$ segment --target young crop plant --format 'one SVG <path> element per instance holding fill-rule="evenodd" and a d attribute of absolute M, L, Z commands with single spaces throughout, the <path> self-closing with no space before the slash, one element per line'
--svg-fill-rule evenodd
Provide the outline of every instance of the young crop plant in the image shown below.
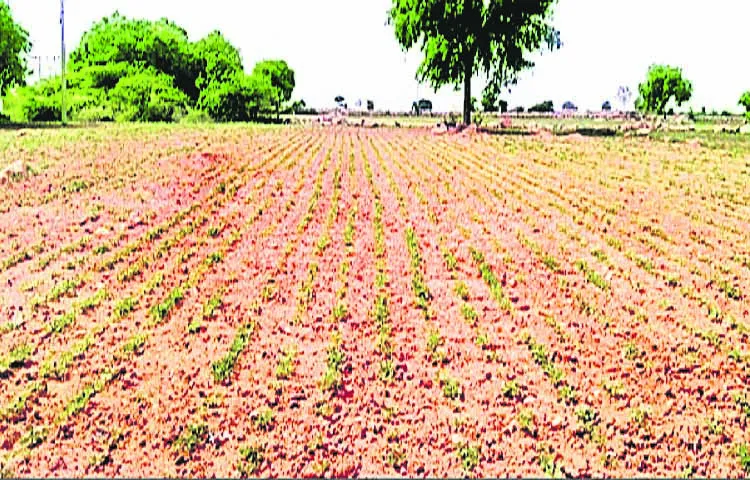
<path fill-rule="evenodd" d="M 258 470 L 264 461 L 264 450 L 260 444 L 257 442 L 251 445 L 245 445 L 239 449 L 240 459 L 239 463 L 237 465 L 237 469 L 242 478 L 252 477 Z"/>
<path fill-rule="evenodd" d="M 463 300 L 468 302 L 470 295 L 468 287 L 465 282 L 461 281 L 457 281 L 454 290 L 457 296 Z"/>
<path fill-rule="evenodd" d="M 470 445 L 467 443 L 463 442 L 456 446 L 457 450 L 456 453 L 458 458 L 461 462 L 463 470 L 467 473 L 473 472 L 479 464 L 480 454 L 480 450 L 478 446 L 474 445 Z"/>
<path fill-rule="evenodd" d="M 336 392 L 342 385 L 342 381 L 341 377 L 344 363 L 346 360 L 346 355 L 340 348 L 342 340 L 339 332 L 334 332 L 332 336 L 331 343 L 327 351 L 327 367 L 320 382 L 321 389 L 324 391 L 331 391 Z"/>
<path fill-rule="evenodd" d="M 275 372 L 276 378 L 282 380 L 289 379 L 294 374 L 295 368 L 295 361 L 297 353 L 297 350 L 295 346 L 291 346 L 282 350 L 282 353 L 278 360 Z"/>
<path fill-rule="evenodd" d="M 275 420 L 274 411 L 267 407 L 264 407 L 255 412 L 252 418 L 255 426 L 260 430 L 266 432 L 270 431 L 273 427 Z"/>
<path fill-rule="evenodd" d="M 443 346 L 444 344 L 444 340 L 436 329 L 429 332 L 427 340 L 427 349 L 430 355 L 431 360 L 434 366 L 435 365 L 446 363 L 447 352 Z"/>
<path fill-rule="evenodd" d="M 501 309 L 509 311 L 512 310 L 512 304 L 504 292 L 500 283 L 492 270 L 491 266 L 487 263 L 482 253 L 472 247 L 470 250 L 471 255 L 475 263 L 478 267 L 481 275 L 483 279 L 490 289 L 492 297 L 496 300 Z"/>
<path fill-rule="evenodd" d="M 255 329 L 255 322 L 248 322 L 239 327 L 229 351 L 226 355 L 219 360 L 213 362 L 211 366 L 213 375 L 216 382 L 223 382 L 229 378 L 240 355 L 244 350 L 249 342 L 251 336 Z"/>
<path fill-rule="evenodd" d="M 208 425 L 204 423 L 199 423 L 197 424 L 190 424 L 177 439 L 174 444 L 174 447 L 182 457 L 189 457 L 192 452 L 201 444 L 208 440 L 209 432 Z"/>
<path fill-rule="evenodd" d="M 150 324 L 156 325 L 164 321 L 168 316 L 170 311 L 178 305 L 184 297 L 183 289 L 179 286 L 173 289 L 162 302 L 153 306 L 149 312 L 152 318 Z"/>
<path fill-rule="evenodd" d="M 23 366 L 33 353 L 33 347 L 27 344 L 23 344 L 15 347 L 7 354 L 0 358 L 0 374 L 4 373 L 11 369 L 19 368 Z"/>
<path fill-rule="evenodd" d="M 450 400 L 457 400 L 463 398 L 463 391 L 459 381 L 451 376 L 447 372 L 441 371 L 438 375 L 439 382 L 442 387 L 444 397 Z"/>
<path fill-rule="evenodd" d="M 391 359 L 381 360 L 379 366 L 378 377 L 383 383 L 388 384 L 392 382 L 395 378 L 395 367 L 393 362 Z"/>
<path fill-rule="evenodd" d="M 464 318 L 468 324 L 472 326 L 476 326 L 478 319 L 478 315 L 476 311 L 472 305 L 468 303 L 464 303 L 461 308 L 461 312 Z"/>
<path fill-rule="evenodd" d="M 529 435 L 533 437 L 537 436 L 538 429 L 536 425 L 536 416 L 533 410 L 526 408 L 518 412 L 517 418 L 517 422 L 521 429 Z"/>

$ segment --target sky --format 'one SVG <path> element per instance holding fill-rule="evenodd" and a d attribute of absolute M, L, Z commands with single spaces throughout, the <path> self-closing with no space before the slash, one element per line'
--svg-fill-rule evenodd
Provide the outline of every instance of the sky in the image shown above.
<path fill-rule="evenodd" d="M 385 19 L 392 0 L 283 0 L 263 1 L 213 0 L 200 2 L 180 0 L 65 0 L 66 45 L 69 51 L 76 47 L 82 35 L 93 23 L 117 10 L 125 16 L 152 19 L 167 17 L 184 27 L 194 41 L 218 28 L 241 52 L 248 72 L 259 59 L 284 58 L 297 73 L 294 97 L 316 107 L 332 107 L 336 95 L 343 95 L 351 107 L 357 98 L 374 100 L 377 109 L 408 110 L 416 98 L 432 99 L 435 111 L 461 110 L 462 94 L 447 86 L 436 93 L 427 85 L 420 85 L 414 77 L 421 58 L 419 50 L 403 53 Z M 564 44 L 561 50 L 536 55 L 536 67 L 522 74 L 519 83 L 503 96 L 514 106 L 528 106 L 552 98 L 557 109 L 568 99 L 582 109 L 598 110 L 606 99 L 617 109 L 616 89 L 623 84 L 635 91 L 653 62 L 681 66 L 685 75 L 693 83 L 694 93 L 688 107 L 740 111 L 737 101 L 743 91 L 750 89 L 750 63 L 745 59 L 748 42 L 746 21 L 750 16 L 750 0 L 715 0 L 708 2 L 677 0 L 559 0 L 555 10 L 555 26 L 560 30 Z M 32 54 L 42 56 L 44 75 L 54 66 L 51 57 L 60 54 L 59 0 L 8 0 L 14 16 L 29 32 L 33 45 Z M 472 86 L 477 97 L 481 97 L 482 79 L 475 79 Z"/>

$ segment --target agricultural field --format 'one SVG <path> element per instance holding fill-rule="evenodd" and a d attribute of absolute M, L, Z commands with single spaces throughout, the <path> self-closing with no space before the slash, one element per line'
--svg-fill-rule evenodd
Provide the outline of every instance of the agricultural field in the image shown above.
<path fill-rule="evenodd" d="M 750 311 L 750 140 L 741 136 L 694 134 L 646 138 L 464 134 L 432 136 L 427 129 L 216 126 L 125 126 L 0 131 L 0 168 L 21 160 L 31 171 L 6 179 L 0 193 L 0 467 L 7 476 L 431 476 L 686 476 L 740 477 L 750 475 Z"/>

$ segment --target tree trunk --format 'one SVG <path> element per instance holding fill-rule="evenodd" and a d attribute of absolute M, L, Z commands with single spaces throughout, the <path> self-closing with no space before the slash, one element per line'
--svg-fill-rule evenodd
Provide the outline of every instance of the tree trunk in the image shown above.
<path fill-rule="evenodd" d="M 473 59 L 465 61 L 464 80 L 464 92 L 463 115 L 463 123 L 467 126 L 471 124 L 471 113 L 472 109 L 471 98 L 471 80 L 473 67 L 472 62 Z"/>

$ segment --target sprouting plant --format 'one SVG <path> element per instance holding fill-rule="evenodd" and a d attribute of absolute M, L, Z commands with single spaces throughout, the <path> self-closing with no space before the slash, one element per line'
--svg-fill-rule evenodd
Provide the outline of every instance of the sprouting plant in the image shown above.
<path fill-rule="evenodd" d="M 239 449 L 240 456 L 240 460 L 237 466 L 237 468 L 241 476 L 245 478 L 253 475 L 257 471 L 264 461 L 264 455 L 263 448 L 257 444 L 249 445 L 244 446 Z"/>
<path fill-rule="evenodd" d="M 630 413 L 630 417 L 631 421 L 640 427 L 644 426 L 646 421 L 651 415 L 651 408 L 647 405 L 643 405 L 643 406 L 632 408 Z"/>
<path fill-rule="evenodd" d="M 468 303 L 464 303 L 461 308 L 461 311 L 464 318 L 471 326 L 476 325 L 478 319 L 478 315 L 476 311 L 472 305 Z"/>
<path fill-rule="evenodd" d="M 273 410 L 267 407 L 263 407 L 256 412 L 253 416 L 253 421 L 256 427 L 263 431 L 269 431 L 272 427 L 274 423 L 274 415 Z"/>
<path fill-rule="evenodd" d="M 132 354 L 138 352 L 145 343 L 148 337 L 148 335 L 144 333 L 139 333 L 134 335 L 129 339 L 127 340 L 123 346 L 123 351 L 127 354 Z"/>
<path fill-rule="evenodd" d="M 614 398 L 620 398 L 624 395 L 625 391 L 623 384 L 620 380 L 604 379 L 602 382 L 602 386 L 609 395 Z"/>
<path fill-rule="evenodd" d="M 395 377 L 395 368 L 392 360 L 388 359 L 380 362 L 378 377 L 382 382 L 386 383 L 390 383 Z"/>
<path fill-rule="evenodd" d="M 559 396 L 560 400 L 561 400 L 567 404 L 576 404 L 578 397 L 576 390 L 571 386 L 566 384 L 560 387 L 558 391 Z"/>
<path fill-rule="evenodd" d="M 451 400 L 455 400 L 460 398 L 463 394 L 462 389 L 458 380 L 452 377 L 448 373 L 441 372 L 439 375 L 439 381 L 443 388 L 443 393 L 444 397 Z"/>
<path fill-rule="evenodd" d="M 469 298 L 469 292 L 468 287 L 465 282 L 461 281 L 457 281 L 454 290 L 455 292 L 462 300 L 467 301 Z"/>
<path fill-rule="evenodd" d="M 293 375 L 295 368 L 294 364 L 297 352 L 296 347 L 292 346 L 283 350 L 282 354 L 279 358 L 275 372 L 276 377 L 279 379 L 288 379 Z"/>
<path fill-rule="evenodd" d="M 200 423 L 198 424 L 190 424 L 175 441 L 175 448 L 189 455 L 198 445 L 206 440 L 208 436 L 208 426 L 204 423 Z"/>
<path fill-rule="evenodd" d="M 750 447 L 746 444 L 739 444 L 736 449 L 736 454 L 741 467 L 743 468 L 746 474 L 750 475 Z"/>
<path fill-rule="evenodd" d="M 471 472 L 478 466 L 480 453 L 479 447 L 474 445 L 469 445 L 468 443 L 464 443 L 457 446 L 457 455 L 465 472 Z"/>
<path fill-rule="evenodd" d="M 347 304 L 341 299 L 334 307 L 332 313 L 333 313 L 333 317 L 336 322 L 340 322 L 347 318 L 348 314 Z"/>
<path fill-rule="evenodd" d="M 530 435 L 535 437 L 537 433 L 537 428 L 535 424 L 535 415 L 532 409 L 523 409 L 518 413 L 517 418 L 518 423 L 522 430 L 526 432 Z"/>
<path fill-rule="evenodd" d="M 520 388 L 515 380 L 511 380 L 503 383 L 501 387 L 501 392 L 504 397 L 510 399 L 516 398 L 520 396 Z"/>
<path fill-rule="evenodd" d="M 578 417 L 579 426 L 578 433 L 585 435 L 592 435 L 594 431 L 595 425 L 598 420 L 598 413 L 594 409 L 589 406 L 580 406 L 575 411 L 577 419 Z"/>

